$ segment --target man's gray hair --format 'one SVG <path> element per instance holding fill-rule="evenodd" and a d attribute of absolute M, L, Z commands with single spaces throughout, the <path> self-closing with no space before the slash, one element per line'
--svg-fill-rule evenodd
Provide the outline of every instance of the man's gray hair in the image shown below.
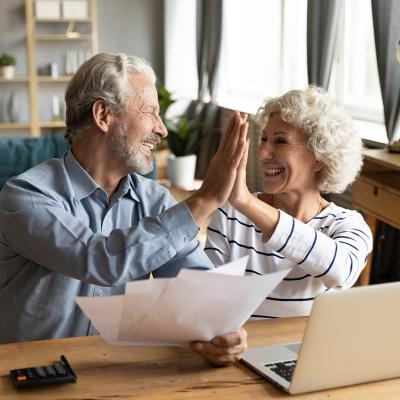
<path fill-rule="evenodd" d="M 323 193 L 341 193 L 355 180 L 362 166 L 362 139 L 356 131 L 351 117 L 342 104 L 328 96 L 324 89 L 315 86 L 311 86 L 305 90 L 292 90 L 279 97 L 266 100 L 255 116 L 257 123 L 263 128 L 273 113 L 279 113 L 282 120 L 302 130 L 305 134 L 308 148 L 313 152 L 315 156 L 324 166 L 319 174 L 319 190 Z"/>
<path fill-rule="evenodd" d="M 105 102 L 115 114 L 123 111 L 128 98 L 133 95 L 128 79 L 129 73 L 135 73 L 148 76 L 155 85 L 156 79 L 155 72 L 147 62 L 139 57 L 131 56 L 121 53 L 116 54 L 106 53 L 98 53 L 83 64 L 81 66 L 69 82 L 65 95 L 66 109 L 66 130 L 65 137 L 71 144 L 75 139 L 79 138 L 92 120 L 92 106 L 98 99 Z"/>

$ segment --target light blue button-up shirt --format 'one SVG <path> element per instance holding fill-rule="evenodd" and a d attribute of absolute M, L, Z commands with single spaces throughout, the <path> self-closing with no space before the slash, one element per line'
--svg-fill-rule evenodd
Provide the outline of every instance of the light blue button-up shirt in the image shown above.
<path fill-rule="evenodd" d="M 155 277 L 170 277 L 176 275 L 181 267 L 213 267 L 196 238 L 198 227 L 185 203 L 176 203 L 167 190 L 153 181 L 134 174 L 124 178 L 110 201 L 105 191 L 99 187 L 75 159 L 72 153 L 68 152 L 60 159 L 51 159 L 8 181 L 0 194 L 0 343 L 63 337 L 89 335 L 97 332 L 80 310 L 74 300 L 75 296 L 96 296 L 122 294 L 127 281 L 148 278 L 151 271 Z"/>

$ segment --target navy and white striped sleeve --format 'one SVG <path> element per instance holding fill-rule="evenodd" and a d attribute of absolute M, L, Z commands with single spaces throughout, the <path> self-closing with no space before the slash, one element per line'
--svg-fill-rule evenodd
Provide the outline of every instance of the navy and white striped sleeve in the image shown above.
<path fill-rule="evenodd" d="M 269 240 L 268 245 L 301 268 L 307 273 L 322 281 L 327 288 L 340 287 L 349 287 L 354 284 L 364 267 L 368 255 L 372 249 L 372 233 L 360 214 L 352 211 L 347 218 L 332 222 L 336 225 L 334 231 L 339 232 L 331 237 L 305 224 L 280 210 L 280 218 L 275 231 Z"/>
<path fill-rule="evenodd" d="M 205 247 L 204 249 L 207 255 L 214 265 L 217 266 L 225 264 L 230 261 L 230 253 L 231 251 L 228 237 L 226 211 L 222 208 L 216 210 L 210 223 L 207 229 L 207 237 Z"/>

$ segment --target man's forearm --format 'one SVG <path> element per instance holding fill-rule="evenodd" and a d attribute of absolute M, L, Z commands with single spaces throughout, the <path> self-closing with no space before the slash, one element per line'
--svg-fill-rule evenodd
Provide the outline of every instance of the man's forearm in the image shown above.
<path fill-rule="evenodd" d="M 199 226 L 207 222 L 212 214 L 219 205 L 218 203 L 207 198 L 196 192 L 196 193 L 187 199 L 186 198 L 186 203 L 191 212 L 194 219 Z"/>

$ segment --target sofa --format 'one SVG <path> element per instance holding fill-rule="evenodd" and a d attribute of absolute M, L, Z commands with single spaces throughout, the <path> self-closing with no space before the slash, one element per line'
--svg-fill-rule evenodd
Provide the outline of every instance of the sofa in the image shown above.
<path fill-rule="evenodd" d="M 70 147 L 64 138 L 63 133 L 59 133 L 35 138 L 0 138 L 0 191 L 6 181 L 11 177 L 19 174 L 47 159 L 61 157 Z M 144 176 L 156 181 L 157 175 L 157 169 L 155 164 L 154 170 Z"/>

